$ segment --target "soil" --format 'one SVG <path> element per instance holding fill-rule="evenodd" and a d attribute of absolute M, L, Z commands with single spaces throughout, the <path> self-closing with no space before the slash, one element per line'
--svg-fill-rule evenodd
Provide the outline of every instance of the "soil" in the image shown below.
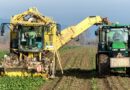
<path fill-rule="evenodd" d="M 57 70 L 56 78 L 52 80 L 48 80 L 41 88 L 41 90 L 129 90 L 130 88 L 130 77 L 129 77 L 125 74 L 111 74 L 107 76 L 103 77 L 99 77 L 96 72 L 95 67 L 95 61 L 96 47 L 92 47 L 91 46 L 87 47 L 83 47 L 73 48 L 68 49 L 63 52 L 61 52 L 62 64 L 64 69 L 64 73 L 62 76 L 58 67 Z"/>

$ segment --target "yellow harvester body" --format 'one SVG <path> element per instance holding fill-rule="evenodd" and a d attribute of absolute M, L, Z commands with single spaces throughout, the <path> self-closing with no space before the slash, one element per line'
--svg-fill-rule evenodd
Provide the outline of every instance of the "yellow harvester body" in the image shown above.
<path fill-rule="evenodd" d="M 88 17 L 82 21 L 78 24 L 74 26 L 69 27 L 63 30 L 60 30 L 60 28 L 59 24 L 58 24 L 50 18 L 42 15 L 36 8 L 31 8 L 26 11 L 20 14 L 11 17 L 10 28 L 10 56 L 6 56 L 4 59 L 4 63 L 2 65 L 3 69 L 4 69 L 2 73 L 3 73 L 9 76 L 28 76 L 33 74 L 35 76 L 52 76 L 52 78 L 55 74 L 55 61 L 58 60 L 58 62 L 62 70 L 62 68 L 60 62 L 60 57 L 58 51 L 59 47 L 60 48 L 72 39 L 78 36 L 92 26 L 96 24 L 100 24 L 104 23 L 105 20 L 103 19 L 99 16 L 94 16 Z"/>

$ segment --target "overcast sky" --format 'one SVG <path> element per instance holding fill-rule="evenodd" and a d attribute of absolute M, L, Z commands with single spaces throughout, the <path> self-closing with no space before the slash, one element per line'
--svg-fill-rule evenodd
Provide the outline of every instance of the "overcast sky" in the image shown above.
<path fill-rule="evenodd" d="M 86 17 L 88 16 L 92 16 L 99 15 L 103 17 L 109 17 L 109 19 L 113 22 L 119 22 L 122 24 L 130 24 L 130 0 L 0 0 L 0 19 L 9 19 L 10 17 L 10 16 L 26 11 L 28 8 L 33 7 L 37 7 L 42 14 L 48 16 L 53 17 L 54 20 L 59 23 L 63 26 L 69 26 L 77 23 L 82 20 Z M 93 29 L 92 31 L 91 29 L 88 34 L 89 37 L 89 34 L 92 38 L 94 34 L 94 33 Z"/>
<path fill-rule="evenodd" d="M 22 12 L 26 10 L 30 7 L 37 7 L 42 14 L 43 12 L 43 15 L 46 15 L 54 18 L 54 20 L 60 23 L 65 25 L 69 25 L 77 23 L 86 17 L 89 16 L 99 15 L 103 17 L 109 17 L 111 21 L 115 22 L 117 21 L 121 23 L 129 24 L 130 22 L 130 0 L 0 0 L 0 18 L 7 19 L 11 18 L 9 17 L 11 16 Z"/>

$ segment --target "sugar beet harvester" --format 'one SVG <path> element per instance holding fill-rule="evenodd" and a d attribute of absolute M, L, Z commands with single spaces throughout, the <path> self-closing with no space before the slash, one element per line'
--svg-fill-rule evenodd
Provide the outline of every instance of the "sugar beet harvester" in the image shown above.
<path fill-rule="evenodd" d="M 13 16 L 12 15 L 11 22 L 9 23 L 4 23 L 0 26 L 2 27 L 1 34 L 3 34 L 5 30 L 4 30 L 7 25 L 9 25 L 10 29 L 10 55 L 5 55 L 1 67 L 1 73 L 2 75 L 13 76 L 31 76 L 31 75 L 35 76 L 39 76 L 54 77 L 55 75 L 55 65 L 56 59 L 59 64 L 62 72 L 63 74 L 62 67 L 60 61 L 60 57 L 58 51 L 58 49 L 64 45 L 72 39 L 76 37 L 82 33 L 90 27 L 96 24 L 108 23 L 107 20 L 108 19 L 103 19 L 99 16 L 94 16 L 88 17 L 81 22 L 75 26 L 72 26 L 67 28 L 63 30 L 60 30 L 60 25 L 54 22 L 52 19 L 42 15 L 36 8 L 31 8 L 26 11 L 20 14 Z"/>

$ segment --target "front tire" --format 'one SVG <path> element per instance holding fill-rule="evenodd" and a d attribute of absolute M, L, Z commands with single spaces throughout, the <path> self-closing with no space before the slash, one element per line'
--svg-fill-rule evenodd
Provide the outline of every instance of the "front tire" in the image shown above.
<path fill-rule="evenodd" d="M 99 53 L 98 57 L 97 61 L 98 59 L 97 63 L 97 67 L 98 69 L 97 68 L 99 76 L 106 75 L 110 73 L 110 64 L 108 55 L 104 54 L 100 54 Z"/>
<path fill-rule="evenodd" d="M 96 72 L 98 72 L 98 55 L 97 53 L 95 59 L 96 57 Z"/>
<path fill-rule="evenodd" d="M 130 67 L 127 67 L 126 69 L 126 73 L 129 77 L 130 75 Z"/>

